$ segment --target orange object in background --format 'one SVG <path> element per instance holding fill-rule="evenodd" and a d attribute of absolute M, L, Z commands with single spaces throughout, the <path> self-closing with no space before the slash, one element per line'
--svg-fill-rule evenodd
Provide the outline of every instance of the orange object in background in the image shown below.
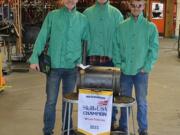
<path fill-rule="evenodd" d="M 159 33 L 164 34 L 164 27 L 165 23 L 164 25 L 165 21 L 164 19 L 151 19 L 151 20 L 155 25 L 156 23 L 157 28 Z"/>
<path fill-rule="evenodd" d="M 0 5 L 3 4 L 3 0 L 0 0 Z"/>
<path fill-rule="evenodd" d="M 3 90 L 3 89 L 6 84 L 6 82 L 3 76 L 2 69 L 2 63 L 3 65 L 2 60 L 2 55 L 0 51 L 0 91 Z"/>
<path fill-rule="evenodd" d="M 165 2 L 163 2 L 159 0 L 150 0 L 150 5 L 149 9 L 150 19 L 157 27 L 158 31 L 160 35 L 164 35 L 165 31 Z"/>
<path fill-rule="evenodd" d="M 5 86 L 6 82 L 3 76 L 1 76 L 0 79 L 0 87 L 1 87 Z"/>

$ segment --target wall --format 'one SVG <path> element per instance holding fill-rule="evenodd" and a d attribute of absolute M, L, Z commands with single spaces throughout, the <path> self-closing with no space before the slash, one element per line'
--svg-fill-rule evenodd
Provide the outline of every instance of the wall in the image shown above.
<path fill-rule="evenodd" d="M 175 35 L 178 36 L 179 35 L 179 31 L 180 17 L 180 0 L 177 0 L 177 12 L 176 25 L 176 31 Z"/>
<path fill-rule="evenodd" d="M 165 37 L 170 37 L 174 36 L 173 18 L 174 6 L 174 0 L 166 0 L 166 8 L 165 17 L 166 15 L 165 24 L 165 35 L 164 33 Z"/>

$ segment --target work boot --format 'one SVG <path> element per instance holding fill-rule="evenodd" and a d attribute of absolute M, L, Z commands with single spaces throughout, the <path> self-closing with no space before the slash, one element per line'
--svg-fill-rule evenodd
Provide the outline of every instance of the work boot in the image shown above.
<path fill-rule="evenodd" d="M 142 131 L 138 134 L 141 135 L 148 135 L 148 132 L 146 131 Z"/>

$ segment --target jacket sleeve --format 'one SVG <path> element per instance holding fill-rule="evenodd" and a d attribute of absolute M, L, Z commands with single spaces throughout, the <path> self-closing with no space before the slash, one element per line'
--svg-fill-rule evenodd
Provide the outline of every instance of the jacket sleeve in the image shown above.
<path fill-rule="evenodd" d="M 119 67 L 120 69 L 121 64 L 120 51 L 120 45 L 118 41 L 118 28 L 115 33 L 115 35 L 113 39 L 113 57 L 112 57 L 114 65 L 116 66 L 114 67 Z"/>
<path fill-rule="evenodd" d="M 87 42 L 87 55 L 90 49 L 91 36 L 90 31 L 90 23 L 88 18 L 89 14 L 89 10 L 87 8 L 83 13 L 86 17 L 87 21 L 86 30 L 86 35 L 85 33 L 86 37 L 85 35 Z"/>
<path fill-rule="evenodd" d="M 38 64 L 38 57 L 44 49 L 46 43 L 50 35 L 51 25 L 51 19 L 52 21 L 51 16 L 50 14 L 52 13 L 48 13 L 48 14 L 45 19 L 42 26 L 37 38 L 33 49 L 33 52 L 29 60 L 30 63 L 33 64 Z"/>
<path fill-rule="evenodd" d="M 87 18 L 85 17 L 84 21 L 85 19 L 84 23 L 84 27 L 83 30 L 84 28 L 82 39 L 88 41 L 89 39 L 90 34 L 89 33 L 89 26 Z"/>
<path fill-rule="evenodd" d="M 157 29 L 155 25 L 153 24 L 151 24 L 150 30 L 149 45 L 148 53 L 147 54 L 147 58 L 143 69 L 144 69 L 145 72 L 150 72 L 152 70 L 153 66 L 157 60 L 158 56 L 159 48 L 159 41 L 158 37 L 159 37 Z"/>
<path fill-rule="evenodd" d="M 124 19 L 122 13 L 118 10 L 116 13 L 115 19 L 116 18 L 115 20 L 117 21 L 116 24 L 117 25 L 123 21 Z"/>
<path fill-rule="evenodd" d="M 84 28 L 83 26 L 82 40 L 84 41 L 87 41 L 87 47 L 89 44 L 89 40 L 90 42 L 89 37 L 89 28 L 87 19 L 84 15 L 84 22 L 83 20 L 84 25 L 83 23 Z M 82 63 L 82 57 L 81 57 L 74 63 L 78 64 Z M 83 50 L 82 48 L 81 51 Z M 83 43 L 83 42 L 82 41 L 82 43 Z M 81 54 L 82 54 L 82 53 L 81 52 Z"/>
<path fill-rule="evenodd" d="M 115 21 L 116 27 L 115 32 L 113 38 L 114 36 L 113 41 L 113 55 L 112 57 L 113 61 L 113 65 L 114 63 L 115 67 L 119 67 L 120 69 L 120 62 L 121 64 L 120 55 L 120 46 L 118 45 L 120 45 L 118 41 L 118 36 L 119 38 L 118 34 L 120 34 L 118 32 L 120 23 L 124 20 L 122 15 L 120 11 L 119 10 L 115 10 L 114 15 L 115 15 L 115 19 L 116 23 Z"/>

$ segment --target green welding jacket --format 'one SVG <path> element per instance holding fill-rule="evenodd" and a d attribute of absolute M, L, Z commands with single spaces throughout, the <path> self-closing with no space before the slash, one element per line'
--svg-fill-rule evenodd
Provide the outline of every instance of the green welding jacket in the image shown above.
<path fill-rule="evenodd" d="M 52 68 L 64 68 L 68 69 L 73 68 L 79 63 L 81 62 L 81 51 L 82 46 L 81 44 L 82 40 L 87 40 L 88 24 L 87 18 L 82 14 L 80 12 L 76 11 L 75 7 L 70 13 L 66 7 L 62 7 L 62 8 L 49 12 L 47 16 L 44 21 L 34 46 L 33 52 L 29 60 L 30 64 L 37 64 L 38 62 L 38 57 L 44 49 L 45 45 L 49 37 L 49 44 L 48 53 L 51 58 L 51 62 Z"/>
<path fill-rule="evenodd" d="M 88 50 L 87 55 L 90 56 L 94 55 L 105 56 L 112 58 L 113 49 L 112 51 L 113 45 L 113 37 L 115 33 L 115 29 L 116 29 L 118 24 L 122 21 L 123 21 L 123 17 L 120 11 L 114 7 L 110 5 L 108 1 L 103 5 L 101 5 L 96 1 L 95 5 L 92 6 L 88 8 L 84 11 L 85 17 L 86 15 L 88 20 L 89 26 L 90 35 L 89 37 L 90 41 L 88 45 Z"/>
<path fill-rule="evenodd" d="M 122 72 L 127 75 L 134 75 L 143 70 L 148 73 L 151 71 L 154 64 L 157 60 L 158 56 L 159 45 L 158 32 L 156 26 L 151 22 L 150 22 L 145 18 L 144 18 L 142 13 L 141 13 L 136 22 L 132 16 L 127 19 L 120 24 L 119 24 L 114 41 L 114 48 L 113 61 L 116 67 L 120 67 Z"/>

